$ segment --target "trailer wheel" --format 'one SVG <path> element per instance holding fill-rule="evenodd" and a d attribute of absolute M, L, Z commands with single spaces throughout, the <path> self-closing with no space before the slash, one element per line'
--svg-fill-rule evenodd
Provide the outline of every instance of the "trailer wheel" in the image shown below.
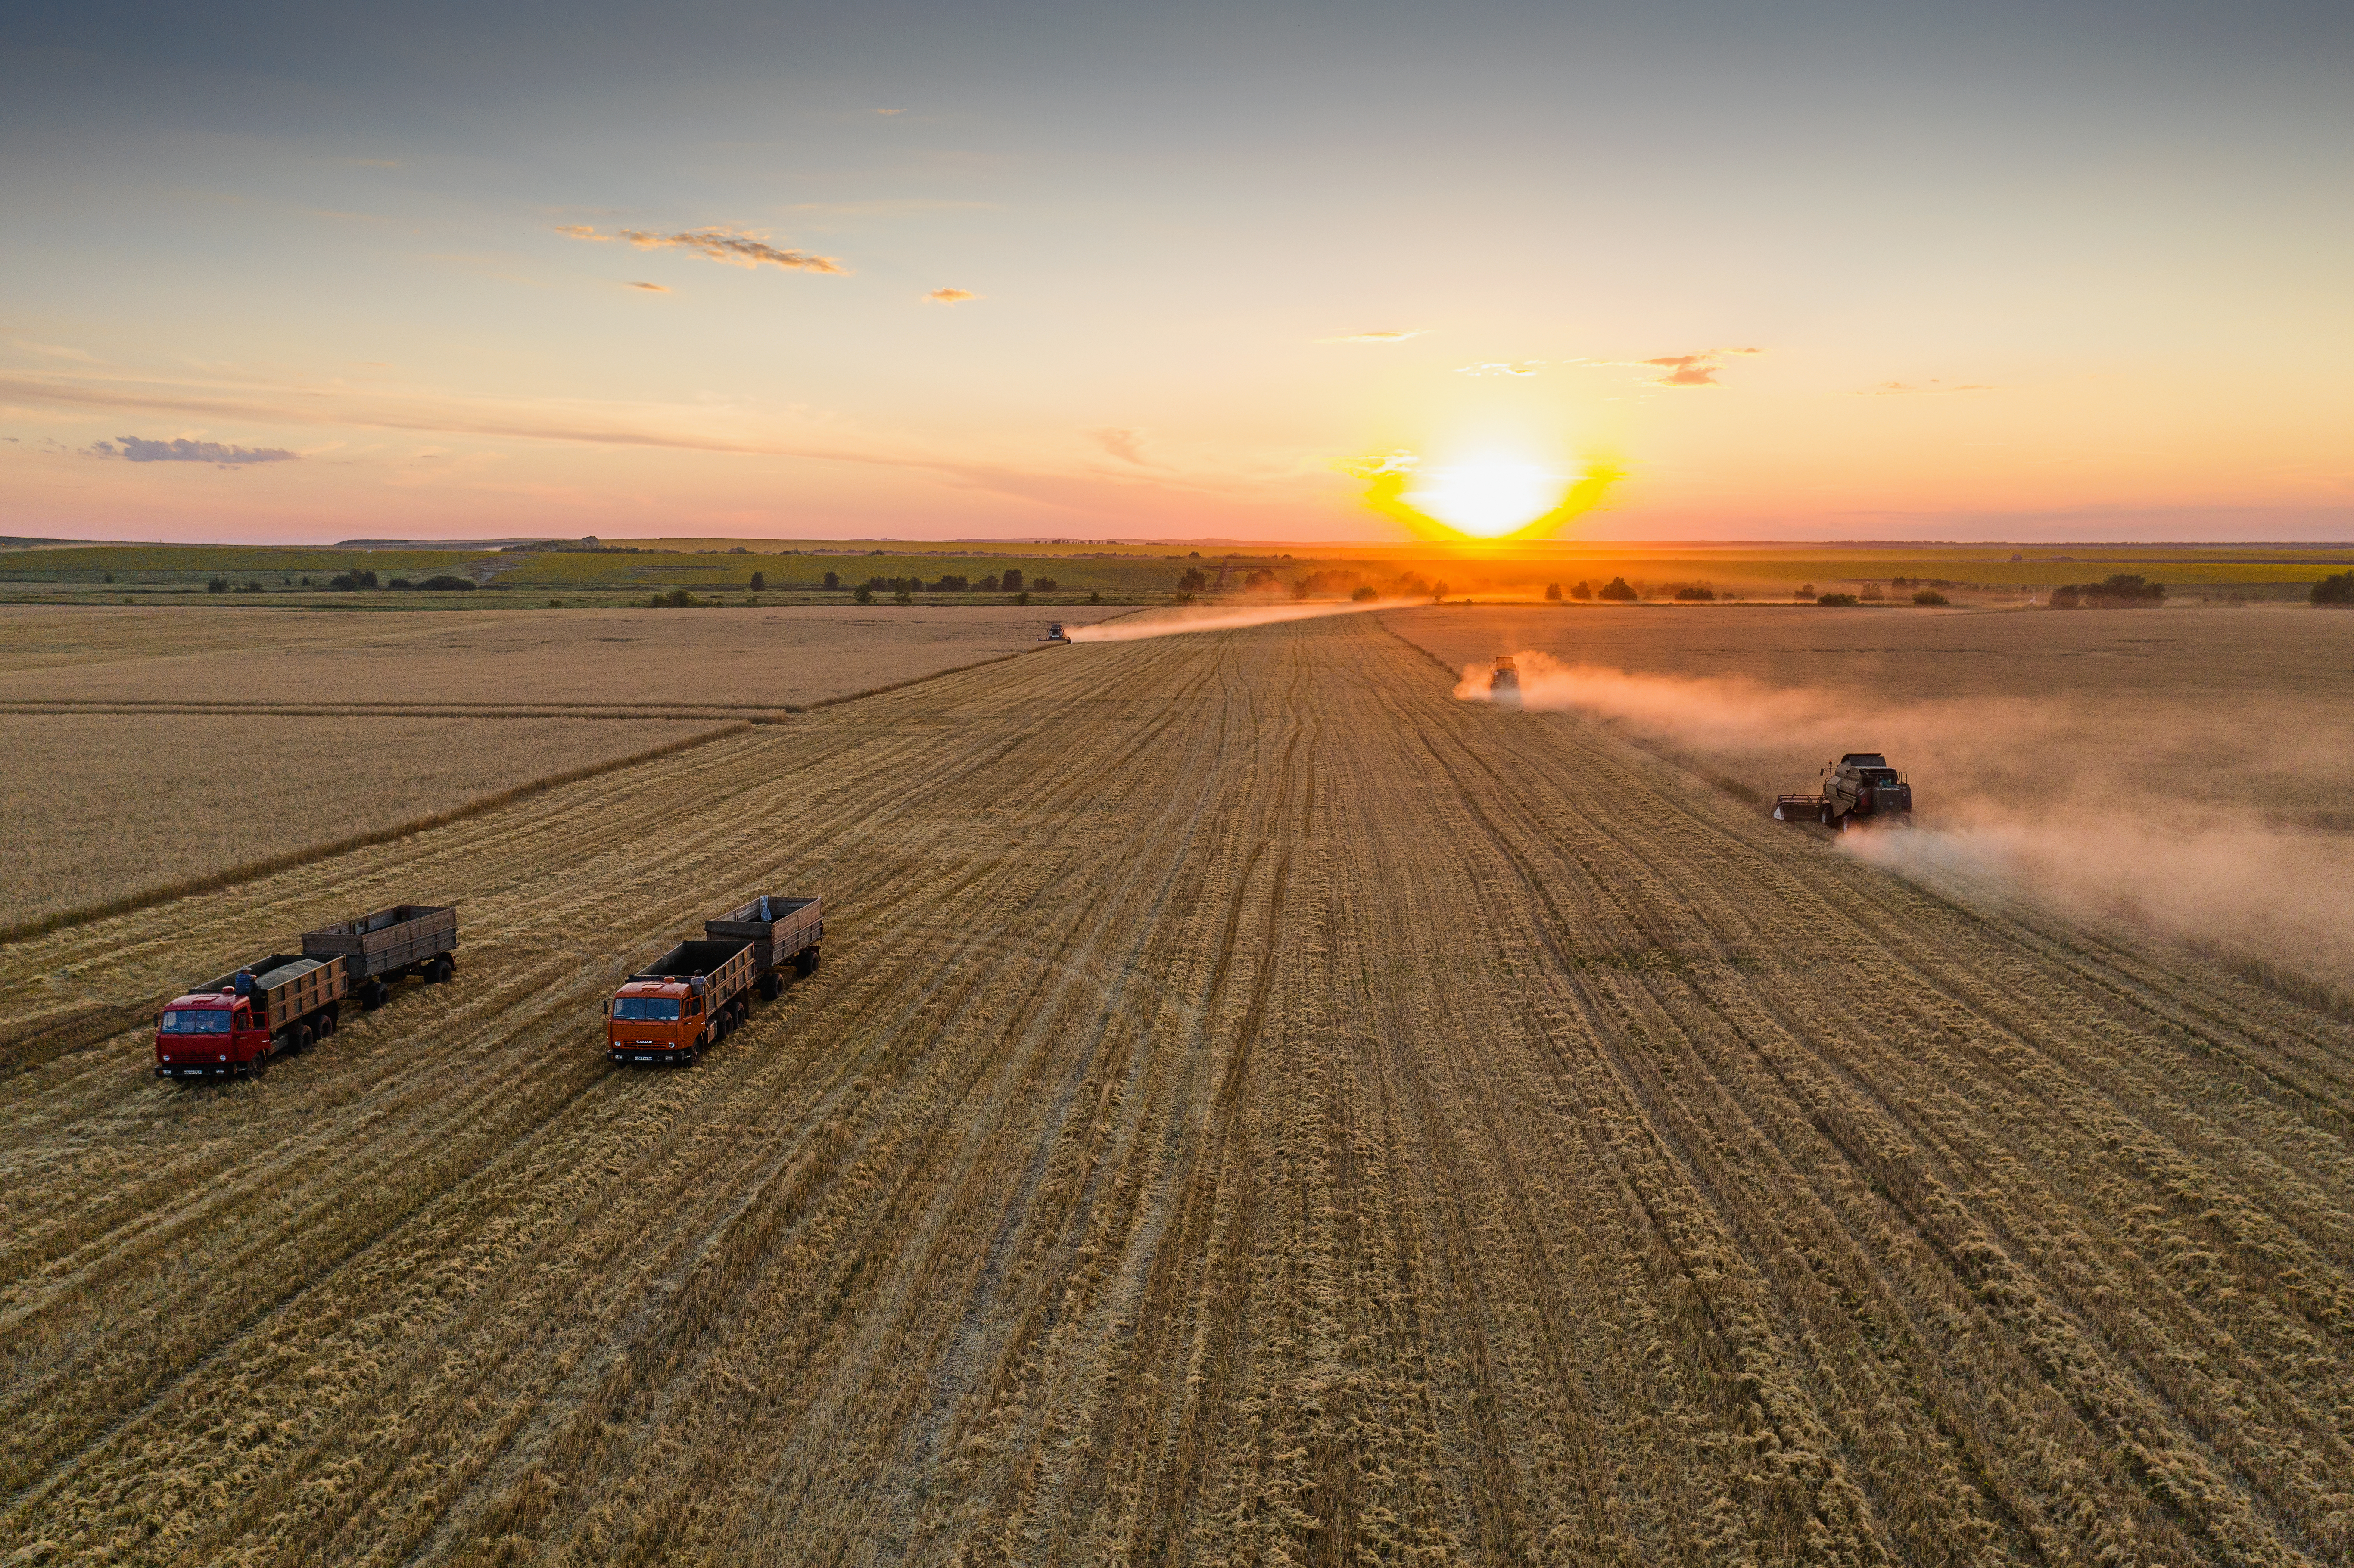
<path fill-rule="evenodd" d="M 818 947 L 811 946 L 796 956 L 795 962 L 797 973 L 804 978 L 815 973 L 820 967 L 821 952 Z"/>
<path fill-rule="evenodd" d="M 773 970 L 762 973 L 758 983 L 758 991 L 763 1001 L 774 1001 L 782 990 L 782 979 Z"/>

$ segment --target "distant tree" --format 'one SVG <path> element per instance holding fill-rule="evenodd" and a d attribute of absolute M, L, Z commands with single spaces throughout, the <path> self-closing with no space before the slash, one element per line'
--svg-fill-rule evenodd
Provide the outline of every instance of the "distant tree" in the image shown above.
<path fill-rule="evenodd" d="M 1804 583 L 1793 591 L 1794 597 L 1801 599 L 1812 599 L 1816 597 L 1815 586 L 1810 583 Z"/>
<path fill-rule="evenodd" d="M 1038 591 L 1048 592 L 1058 591 L 1059 586 L 1055 578 L 1049 577 L 1040 578 L 1033 585 Z"/>
<path fill-rule="evenodd" d="M 1102 601 L 1100 590 L 1090 590 L 1088 595 L 1087 603 L 1091 605 L 1100 605 Z"/>
<path fill-rule="evenodd" d="M 1885 597 L 1880 584 L 1876 582 L 1867 582 L 1864 587 L 1860 597 L 1865 602 L 1882 602 Z"/>
<path fill-rule="evenodd" d="M 292 587 L 292 580 L 291 576 L 281 575 L 281 586 Z M 110 573 L 108 580 L 111 580 Z"/>
<path fill-rule="evenodd" d="M 764 572 L 757 570 L 750 574 L 748 585 L 749 590 L 755 593 L 764 591 L 766 587 Z"/>
<path fill-rule="evenodd" d="M 1679 602 L 1711 602 L 1716 598 L 1712 589 L 1704 586 L 1685 585 L 1676 588 L 1672 597 Z"/>
<path fill-rule="evenodd" d="M 1351 601 L 1361 603 L 1375 601 L 1379 597 L 1377 590 L 1370 585 L 1360 585 L 1351 594 Z"/>
<path fill-rule="evenodd" d="M 1594 596 L 1594 590 L 1588 581 L 1582 579 L 1570 589 L 1570 597 L 1580 601 L 1590 601 Z"/>
<path fill-rule="evenodd" d="M 1855 594 L 1833 592 L 1819 595 L 1815 601 L 1818 605 L 1832 607 L 1854 607 L 1861 601 Z"/>
<path fill-rule="evenodd" d="M 304 576 L 301 580 L 302 586 L 307 588 L 312 586 L 312 582 L 309 576 Z"/>
<path fill-rule="evenodd" d="M 1605 601 L 1634 603 L 1638 597 L 1636 590 L 1630 587 L 1623 577 L 1615 577 L 1598 590 L 1598 597 Z"/>
<path fill-rule="evenodd" d="M 944 574 L 934 587 L 933 591 L 942 593 L 965 593 L 970 591 L 969 579 L 964 576 Z"/>
<path fill-rule="evenodd" d="M 1918 606 L 1943 606 L 1950 602 L 1945 595 L 1932 588 L 1920 588 L 1912 594 L 1912 602 Z"/>
<path fill-rule="evenodd" d="M 1312 588 L 1309 577 L 1303 577 L 1295 580 L 1291 586 L 1292 596 L 1295 600 L 1305 601 L 1310 596 Z"/>
<path fill-rule="evenodd" d="M 914 600 L 912 592 L 907 587 L 900 587 L 894 591 L 893 599 L 895 603 L 902 605 L 913 604 Z"/>
<path fill-rule="evenodd" d="M 1193 559 L 1198 559 L 1202 558 L 1199 551 L 1197 550 L 1189 553 L 1188 558 Z"/>
<path fill-rule="evenodd" d="M 1431 591 L 1433 602 L 1444 601 L 1449 591 L 1449 586 L 1443 579 L 1433 585 Z"/>
<path fill-rule="evenodd" d="M 216 577 L 207 580 L 207 590 L 211 593 L 225 594 L 229 590 L 229 582 L 224 577 Z"/>
<path fill-rule="evenodd" d="M 1178 585 L 1181 591 L 1192 592 L 1204 590 L 1207 586 L 1207 580 L 1204 573 L 1198 569 L 1190 568 L 1182 575 Z"/>
<path fill-rule="evenodd" d="M 1557 603 L 1563 600 L 1563 586 L 1558 583 L 1550 583 L 1545 586 L 1543 596 L 1547 601 Z"/>
<path fill-rule="evenodd" d="M 2354 606 L 2354 571 L 2325 577 L 2312 587 L 2309 602 L 2317 606 Z"/>
<path fill-rule="evenodd" d="M 1026 591 L 1016 593 L 1013 597 L 1013 602 L 1018 605 L 1027 606 L 1030 602 L 1030 594 Z"/>
<path fill-rule="evenodd" d="M 1003 573 L 1001 579 L 1002 590 L 1008 593 L 1018 593 L 1023 591 L 1025 586 L 1023 574 L 1020 568 L 1008 567 Z"/>
<path fill-rule="evenodd" d="M 841 580 L 838 572 L 829 570 L 823 574 L 822 588 L 827 591 L 837 591 L 841 587 Z"/>
<path fill-rule="evenodd" d="M 259 579 L 249 579 L 244 586 L 244 591 L 251 593 L 260 593 L 264 591 L 263 586 Z"/>
<path fill-rule="evenodd" d="M 874 603 L 875 592 L 873 588 L 865 585 L 861 585 L 853 591 L 853 597 L 855 602 L 862 605 L 868 605 Z"/>
<path fill-rule="evenodd" d="M 470 578 L 449 575 L 437 575 L 416 586 L 420 589 L 429 591 L 472 591 L 479 586 Z"/>

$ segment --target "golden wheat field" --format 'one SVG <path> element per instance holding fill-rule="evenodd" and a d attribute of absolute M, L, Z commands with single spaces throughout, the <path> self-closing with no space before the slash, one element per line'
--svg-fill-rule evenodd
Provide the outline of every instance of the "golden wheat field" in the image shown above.
<path fill-rule="evenodd" d="M 1090 608 L 841 606 L 756 609 L 494 610 L 440 613 L 109 607 L 15 609 L 0 623 L 0 709 L 160 705 L 310 709 L 337 705 L 369 711 L 495 707 L 627 709 L 725 714 L 791 710 L 1036 647 L 1049 621 L 1083 624 L 1120 611 Z"/>
<path fill-rule="evenodd" d="M 1055 650 L 757 727 L 401 840 L 0 948 L 0 1556 L 156 1563 L 2339 1563 L 2354 1543 L 2354 1024 L 2129 928 L 1944 892 L 1764 815 L 1577 710 L 1534 715 L 1454 698 L 1451 672 L 1372 615 Z M 318 922 L 400 900 L 461 905 L 461 966 L 250 1084 L 183 1090 L 152 1079 L 144 1015 L 156 998 Z M 822 893 L 825 963 L 689 1071 L 626 1072 L 603 1059 L 598 1000 L 631 966 L 753 891 Z"/>
<path fill-rule="evenodd" d="M 22 609 L 0 620 L 0 744 L 42 766 L 11 769 L 0 787 L 0 930 L 193 884 L 470 808 L 516 790 L 852 694 L 1034 649 L 1053 610 L 851 609 L 334 614 L 208 608 Z M 1071 611 L 1074 624 L 1113 611 Z"/>

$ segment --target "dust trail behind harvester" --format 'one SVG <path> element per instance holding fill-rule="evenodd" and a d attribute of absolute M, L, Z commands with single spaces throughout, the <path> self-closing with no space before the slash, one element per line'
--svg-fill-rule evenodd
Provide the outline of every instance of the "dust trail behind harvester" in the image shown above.
<path fill-rule="evenodd" d="M 1129 641 L 1187 632 L 1233 630 L 1366 611 L 1382 608 L 1381 602 L 1293 602 L 1254 606 L 1179 606 L 1152 609 L 1106 622 L 1070 628 L 1066 636 L 1075 642 Z"/>
<path fill-rule="evenodd" d="M 2354 835 L 2271 821 L 2229 796 L 2187 799 L 2150 781 L 2200 771 L 2158 762 L 2228 747 L 2250 770 L 2306 768 L 2321 738 L 2253 723 L 2219 737 L 2211 720 L 2155 736 L 2084 702 L 2003 697 L 1893 703 L 1858 691 L 1775 687 L 1738 677 L 1680 677 L 1564 662 L 1539 652 L 1514 653 L 1522 709 L 1583 712 L 1667 752 L 1754 786 L 1770 805 L 1773 791 L 1810 789 L 1822 761 L 1850 750 L 1877 750 L 1910 775 L 1916 802 L 1914 828 L 1843 833 L 1840 848 L 1931 886 L 1977 896 L 2025 896 L 2084 920 L 2126 918 L 2175 938 L 2354 991 Z M 1455 696 L 1490 702 L 1489 665 L 1465 665 Z"/>

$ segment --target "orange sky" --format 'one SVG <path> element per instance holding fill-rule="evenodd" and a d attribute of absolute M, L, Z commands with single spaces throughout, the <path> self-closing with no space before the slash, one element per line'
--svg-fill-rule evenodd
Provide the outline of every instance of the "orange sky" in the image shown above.
<path fill-rule="evenodd" d="M 276 540 L 511 535 L 1402 537 L 1346 471 L 1388 456 L 1430 471 L 1490 461 L 1567 477 L 1598 461 L 1626 475 L 1573 530 L 1638 537 L 2354 538 L 2354 407 L 2338 369 L 2349 344 L 2348 25 L 2342 7 L 2279 6 L 2233 14 L 1993 6 L 1939 20 L 1847 7 L 1246 8 L 1146 16 L 1053 6 L 667 15 L 419 10 L 371 19 L 101 7 L 43 18 L 8 44 L 0 91 L 6 286 L 0 302 L 0 532 L 67 536 Z"/>

